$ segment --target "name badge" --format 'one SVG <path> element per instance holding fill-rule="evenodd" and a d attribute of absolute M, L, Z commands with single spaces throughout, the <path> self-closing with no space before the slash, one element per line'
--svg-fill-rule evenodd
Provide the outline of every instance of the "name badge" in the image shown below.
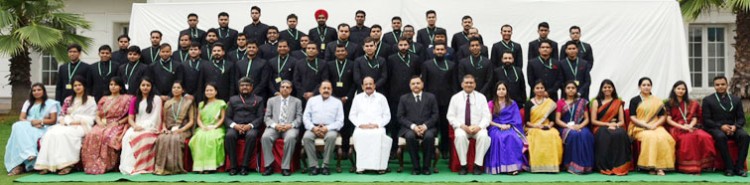
<path fill-rule="evenodd" d="M 326 44 L 321 44 L 321 50 L 325 50 L 326 46 Z"/>
<path fill-rule="evenodd" d="M 129 89 L 129 85 L 127 84 L 125 84 L 124 87 L 126 91 Z"/>
<path fill-rule="evenodd" d="M 66 83 L 65 88 L 69 90 L 72 89 L 72 85 L 71 84 L 67 84 Z"/>
<path fill-rule="evenodd" d="M 433 48 L 433 45 L 431 44 L 427 46 L 429 47 L 427 48 Z"/>
<path fill-rule="evenodd" d="M 568 126 L 572 126 L 576 124 L 572 121 L 571 121 L 567 123 Z"/>
<path fill-rule="evenodd" d="M 282 78 L 281 77 L 277 77 L 275 80 L 276 83 L 280 83 L 282 80 Z"/>
<path fill-rule="evenodd" d="M 577 85 L 575 86 L 580 86 L 580 82 L 577 80 L 576 80 L 573 82 Z"/>
<path fill-rule="evenodd" d="M 338 87 L 343 87 L 344 85 L 344 83 L 342 82 L 337 82 L 336 85 Z"/>

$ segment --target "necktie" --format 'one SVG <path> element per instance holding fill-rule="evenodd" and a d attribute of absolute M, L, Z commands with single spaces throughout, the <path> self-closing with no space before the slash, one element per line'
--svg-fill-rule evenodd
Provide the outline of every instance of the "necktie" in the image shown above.
<path fill-rule="evenodd" d="M 465 114 L 465 125 L 470 126 L 471 124 L 471 109 L 470 102 L 469 100 L 470 96 L 468 93 L 466 97 Z"/>
<path fill-rule="evenodd" d="M 279 119 L 281 123 L 286 123 L 287 121 L 287 101 L 285 98 L 282 102 L 281 108 L 280 119 Z"/>
<path fill-rule="evenodd" d="M 421 99 L 420 95 L 416 95 L 416 103 L 421 103 Z"/>

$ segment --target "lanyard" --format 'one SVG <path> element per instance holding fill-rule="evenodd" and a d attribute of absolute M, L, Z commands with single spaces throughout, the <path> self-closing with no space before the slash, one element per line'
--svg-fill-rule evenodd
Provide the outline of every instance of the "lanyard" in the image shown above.
<path fill-rule="evenodd" d="M 581 49 L 582 48 L 581 52 L 582 50 L 582 53 L 586 53 L 586 48 L 584 46 L 583 42 L 580 42 L 581 47 L 580 45 Z"/>
<path fill-rule="evenodd" d="M 519 77 L 515 68 L 516 67 L 510 66 L 512 68 L 516 78 L 514 81 L 515 82 L 517 82 L 519 79 Z M 507 70 L 503 68 L 503 71 L 507 79 L 510 79 L 508 75 Z"/>
<path fill-rule="evenodd" d="M 172 74 L 174 74 L 173 70 L 173 66 L 171 60 L 167 60 L 167 61 L 162 60 L 159 62 L 162 68 L 168 72 Z M 167 68 L 164 66 L 164 62 L 169 62 L 169 68 Z"/>
<path fill-rule="evenodd" d="M 571 69 L 571 71 L 574 77 L 574 80 L 577 76 L 578 69 L 579 61 L 578 63 L 578 59 L 577 57 L 575 61 L 576 63 L 575 68 L 572 66 L 570 61 L 567 57 L 566 60 L 568 64 Z"/>
<path fill-rule="evenodd" d="M 287 29 L 288 34 L 295 40 L 298 40 L 299 32 L 298 33 L 295 29 L 295 34 L 291 34 L 293 33 L 290 31 L 292 29 Z"/>
<path fill-rule="evenodd" d="M 430 45 L 433 45 L 434 43 L 434 39 L 435 35 L 434 34 L 435 31 L 433 31 L 433 33 L 430 33 L 430 31 L 429 27 L 424 29 L 426 30 L 426 31 L 428 35 L 430 41 Z M 436 27 L 435 29 L 437 29 Z"/>
<path fill-rule="evenodd" d="M 211 57 L 211 46 L 209 45 L 207 45 L 206 50 L 206 55 L 209 60 Z"/>
<path fill-rule="evenodd" d="M 571 104 L 571 108 L 569 109 L 569 113 L 570 117 L 569 121 L 574 122 L 578 121 L 574 119 L 575 113 L 577 106 L 577 101 L 573 101 Z"/>
<path fill-rule="evenodd" d="M 69 62 L 68 69 L 68 82 L 71 83 L 71 81 L 77 70 L 77 69 L 80 65 L 80 60 L 78 63 L 77 62 L 75 67 L 71 72 L 70 65 L 72 65 L 72 61 L 70 64 Z"/>
<path fill-rule="evenodd" d="M 337 73 L 338 77 L 338 81 L 342 81 L 342 76 L 344 72 L 346 64 L 347 64 L 348 60 L 346 58 L 343 63 L 343 65 L 339 66 L 340 61 L 336 61 Z"/>
<path fill-rule="evenodd" d="M 101 77 L 103 78 L 110 75 L 112 71 L 111 68 L 112 67 L 111 60 L 110 62 L 106 62 L 109 64 L 108 71 L 107 75 L 102 75 L 101 67 L 101 63 L 103 62 L 99 62 L 98 65 L 98 71 Z M 77 66 L 76 67 L 77 69 Z"/>
<path fill-rule="evenodd" d="M 719 98 L 717 93 L 716 93 L 714 94 L 717 100 L 717 102 L 721 107 L 724 111 L 730 112 L 732 111 L 734 107 L 732 103 L 732 99 L 730 95 L 727 94 L 727 96 L 729 99 L 730 107 L 728 111 L 721 102 Z"/>
<path fill-rule="evenodd" d="M 311 62 L 307 62 L 307 66 L 314 71 L 315 71 L 316 75 L 317 74 L 319 70 L 318 67 L 319 67 L 318 62 L 318 58 L 315 58 L 314 63 L 315 61 L 315 67 L 314 67 L 309 63 Z"/>
<path fill-rule="evenodd" d="M 439 70 L 446 71 L 450 70 L 449 69 L 449 68 L 448 64 L 446 60 L 443 60 L 443 62 L 445 66 L 445 68 L 441 68 L 436 61 L 436 59 L 433 59 L 433 62 Z"/>
<path fill-rule="evenodd" d="M 217 62 L 216 61 L 212 62 L 212 63 L 215 67 L 221 71 L 221 74 L 224 74 L 225 70 L 224 62 L 225 63 L 224 59 L 223 58 L 221 61 Z M 221 66 L 217 65 L 217 63 L 221 63 Z"/>
<path fill-rule="evenodd" d="M 246 105 L 246 102 L 243 96 L 241 95 L 239 95 L 240 98 L 243 104 L 243 106 Z M 254 107 L 257 103 L 257 98 L 253 98 L 253 105 Z"/>
<path fill-rule="evenodd" d="M 226 35 L 225 33 L 223 37 L 222 35 L 221 31 L 222 33 L 222 28 L 219 28 L 218 31 L 220 39 L 221 37 L 222 39 L 227 37 L 228 35 L 229 37 L 229 30 L 226 31 Z"/>
<path fill-rule="evenodd" d="M 515 44 L 511 41 L 509 41 L 511 45 L 510 44 L 510 48 L 504 41 L 501 41 L 502 45 L 507 49 L 508 49 L 512 52 L 514 52 Z"/>
<path fill-rule="evenodd" d="M 382 44 L 382 42 L 379 42 L 378 45 L 375 55 L 375 56 L 379 56 L 379 54 Z"/>
<path fill-rule="evenodd" d="M 179 112 L 180 112 L 182 107 L 181 108 L 184 98 L 185 97 L 181 98 L 180 97 L 180 101 L 178 105 L 177 104 L 177 108 L 176 111 L 174 105 L 172 108 L 172 112 L 174 120 L 177 123 L 179 119 L 178 120 Z"/>
<path fill-rule="evenodd" d="M 197 29 L 193 28 L 190 28 L 190 33 L 193 39 L 194 38 L 198 38 L 198 33 Z"/>
<path fill-rule="evenodd" d="M 406 58 L 402 56 L 401 55 L 399 52 L 398 56 L 402 62 L 403 62 L 408 66 L 406 67 L 410 67 L 410 59 L 411 59 L 409 54 L 407 52 L 406 57 Z"/>
<path fill-rule="evenodd" d="M 138 65 L 139 64 L 139 60 L 138 62 L 137 60 L 134 66 L 132 70 L 131 68 L 129 75 L 128 72 L 129 64 L 126 64 L 125 72 L 126 74 L 124 75 L 128 76 L 127 79 L 126 83 L 129 84 L 129 82 L 132 76 L 134 71 Z"/>
<path fill-rule="evenodd" d="M 182 61 L 186 61 L 189 56 L 189 53 L 187 53 L 183 54 L 183 50 L 180 50 L 179 52 L 179 56 L 181 60 Z"/>
<path fill-rule="evenodd" d="M 364 58 L 367 63 L 369 67 L 373 69 L 378 68 L 380 67 L 380 63 L 376 61 L 376 65 L 373 65 L 370 61 L 367 56 L 364 56 Z M 372 57 L 374 58 L 377 56 Z"/>
<path fill-rule="evenodd" d="M 240 49 L 237 49 L 236 54 L 237 61 L 244 59 L 246 55 L 247 51 L 247 50 L 242 51 L 242 53 L 244 54 L 240 55 Z M 242 56 L 242 58 L 239 57 Z"/>
<path fill-rule="evenodd" d="M 464 32 L 461 32 L 461 33 L 465 39 L 466 41 L 470 41 L 470 40 Z"/>
<path fill-rule="evenodd" d="M 159 48 L 157 48 L 153 46 L 152 46 L 150 50 L 148 51 L 150 51 L 150 55 L 152 60 L 151 60 L 152 62 L 157 61 L 158 56 L 159 57 L 158 53 L 158 49 Z M 155 52 L 154 49 L 157 49 L 157 51 Z M 157 53 L 155 56 L 154 53 L 156 53 Z"/>
<path fill-rule="evenodd" d="M 250 71 L 252 66 L 253 60 L 254 59 L 249 59 L 248 66 L 246 70 L 246 74 L 245 77 L 249 77 L 250 75 Z"/>
<path fill-rule="evenodd" d="M 199 60 L 189 61 L 188 62 L 189 66 L 193 68 L 197 71 L 199 71 L 200 60 L 198 59 Z M 197 64 L 193 67 L 192 63 L 194 62 Z"/>
<path fill-rule="evenodd" d="M 325 44 L 325 40 L 327 33 L 327 28 L 324 28 L 324 31 L 321 35 L 320 28 L 319 26 L 316 30 L 318 34 L 319 39 L 321 42 L 321 44 Z"/>
<path fill-rule="evenodd" d="M 479 58 L 479 60 L 476 66 L 475 65 L 473 58 L 475 57 L 471 56 L 470 57 L 469 56 L 470 60 L 472 67 L 474 67 L 478 69 L 480 69 L 484 67 L 481 65 L 482 57 L 484 57 L 480 55 Z M 515 72 L 515 67 L 514 70 Z"/>
<path fill-rule="evenodd" d="M 283 63 L 281 63 L 281 56 L 280 56 L 278 57 L 277 58 L 277 67 L 278 65 L 277 73 L 280 76 L 281 73 L 289 58 L 290 57 L 286 57 Z"/>
<path fill-rule="evenodd" d="M 394 40 L 397 44 L 400 37 L 401 37 L 403 33 L 402 32 L 398 34 L 400 35 L 398 36 L 397 37 L 395 32 L 397 30 L 392 31 L 394 32 L 391 32 L 394 38 Z"/>
<path fill-rule="evenodd" d="M 346 47 L 348 48 L 349 41 L 346 41 L 345 46 Z M 339 40 L 336 41 L 337 45 L 339 44 Z"/>
<path fill-rule="evenodd" d="M 550 59 L 549 65 L 545 64 L 543 59 L 539 56 L 538 55 L 538 60 L 541 61 L 539 62 L 543 64 L 543 66 L 549 69 L 552 69 L 553 65 L 551 60 Z"/>
<path fill-rule="evenodd" d="M 687 120 L 687 114 L 684 112 L 687 112 L 687 110 L 683 111 L 682 106 L 683 108 L 683 104 L 686 110 L 687 108 L 687 104 L 683 101 L 681 105 L 678 105 L 678 109 L 682 117 L 685 122 L 685 123 L 689 123 L 689 120 Z"/>
<path fill-rule="evenodd" d="M 414 48 L 416 48 L 414 43 L 411 43 L 411 45 L 409 51 L 412 53 L 416 54 L 416 49 Z"/>

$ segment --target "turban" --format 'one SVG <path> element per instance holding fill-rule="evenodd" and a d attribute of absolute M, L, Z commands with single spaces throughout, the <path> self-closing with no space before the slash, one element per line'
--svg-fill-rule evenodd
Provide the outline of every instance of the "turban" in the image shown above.
<path fill-rule="evenodd" d="M 327 20 L 328 16 L 328 12 L 326 10 L 322 9 L 319 9 L 315 11 L 314 16 L 315 14 L 315 19 L 316 19 L 320 16 L 318 15 L 323 15 Z"/>

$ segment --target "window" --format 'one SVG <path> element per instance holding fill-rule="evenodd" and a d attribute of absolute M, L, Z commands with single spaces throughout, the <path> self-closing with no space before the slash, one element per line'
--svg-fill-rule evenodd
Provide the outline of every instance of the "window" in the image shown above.
<path fill-rule="evenodd" d="M 47 54 L 43 54 L 42 57 L 42 78 L 41 82 L 45 85 L 49 86 L 53 86 L 56 85 L 57 79 L 58 64 L 55 58 L 51 55 Z"/>
<path fill-rule="evenodd" d="M 692 86 L 698 88 L 706 88 L 713 87 L 713 83 L 712 79 L 716 76 L 725 75 L 727 66 L 726 41 L 726 30 L 725 26 L 717 25 L 695 25 L 689 27 L 688 40 L 690 78 L 691 76 Z"/>

